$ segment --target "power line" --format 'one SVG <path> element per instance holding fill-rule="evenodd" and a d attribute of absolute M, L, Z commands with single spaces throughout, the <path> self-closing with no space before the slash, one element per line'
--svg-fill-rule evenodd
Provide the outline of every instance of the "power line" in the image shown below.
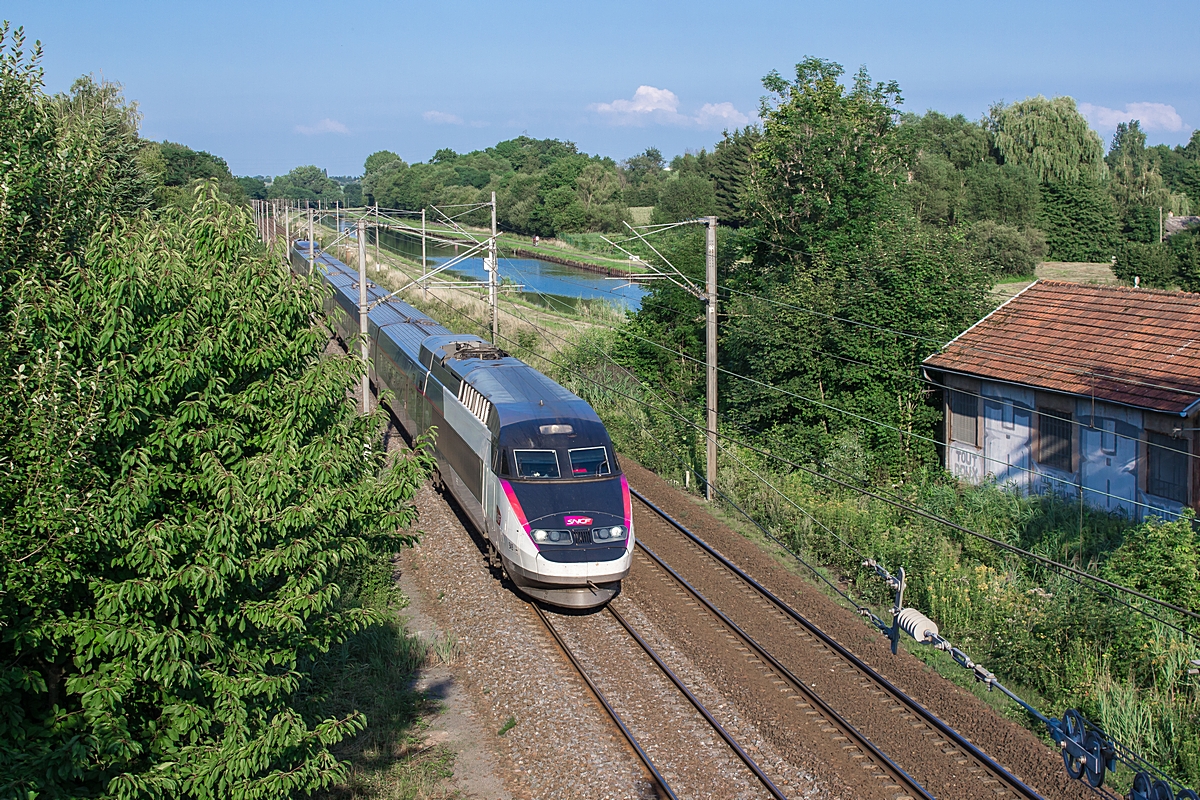
<path fill-rule="evenodd" d="M 820 477 L 881 501 L 947 526 L 980 539 L 1000 548 L 1039 562 L 1045 566 L 1065 571 L 1191 617 L 1200 620 L 1200 613 L 1195 612 L 1069 566 L 971 529 L 920 508 L 850 484 L 738 440 L 719 433 L 720 437 L 752 451 L 779 461 L 789 466 Z M 575 374 L 600 386 L 658 411 L 668 413 L 684 423 L 704 432 L 703 428 L 675 411 L 652 406 L 592 379 L 544 356 L 534 353 L 538 357 L 568 372 Z M 1188 632 L 1104 592 L 1100 594 L 1148 616 L 1192 638 L 1197 638 Z M 616 365 L 627 372 L 627 368 Z M 562 356 L 561 350 L 554 348 Z M 637 380 L 636 375 L 629 374 Z"/>
<path fill-rule="evenodd" d="M 1016 345 L 1010 347 L 994 344 L 987 347 L 957 343 L 966 351 L 1001 356 L 1056 369 L 1071 374 L 1089 378 L 1094 382 L 1100 380 L 1153 389 L 1159 389 L 1189 396 L 1200 397 L 1200 390 L 1191 390 L 1164 384 L 1096 372 L 1094 369 L 1033 356 Z M 806 314 L 871 330 L 921 341 L 936 346 L 935 350 L 940 352 L 951 343 L 935 338 L 852 319 L 800 306 L 726 286 L 720 286 L 723 291 Z M 1099 329 L 1099 326 L 1085 326 Z M 1186 343 L 1184 339 L 1176 340 Z"/>
<path fill-rule="evenodd" d="M 1152 603 L 1175 612 L 1200 620 L 1200 614 L 1032 552 L 971 529 L 919 507 L 848 483 L 719 432 L 717 436 L 751 451 L 775 460 L 792 468 L 811 474 L 887 504 L 987 542 L 992 545 L 1060 571 L 1067 579 L 1152 619 L 1190 638 L 1200 639 L 1184 629 L 1072 577 L 1077 576 Z M 606 385 L 548 357 L 531 351 L 534 356 L 600 387 L 654 410 L 665 413 L 707 435 L 705 429 L 672 409 L 660 408 Z M 453 312 L 474 324 L 481 324 L 444 300 L 434 295 L 434 299 L 438 300 Z M 636 376 L 614 361 L 613 363 L 636 380 Z M 558 348 L 550 344 L 560 355 L 564 355 Z M 507 341 L 518 344 L 508 337 L 502 336 Z M 526 322 L 540 331 L 540 326 Z"/>
<path fill-rule="evenodd" d="M 896 433 L 939 446 L 944 444 L 932 438 L 840 407 L 718 366 L 717 371 L 772 391 L 833 411 Z M 1084 486 L 1083 484 L 1049 475 L 1029 467 L 1024 467 L 981 454 L 971 453 L 986 461 L 1003 464 L 1010 469 L 1015 469 L 1033 476 L 1040 476 L 1056 483 L 1100 496 L 1110 498 L 1159 513 L 1162 509 L 1140 501 L 1124 498 L 1106 491 Z M 624 329 L 609 328 L 615 332 L 624 334 L 698 364 L 704 363 L 680 351 L 675 351 L 657 342 Z M 947 443 L 947 449 L 969 452 Z"/>

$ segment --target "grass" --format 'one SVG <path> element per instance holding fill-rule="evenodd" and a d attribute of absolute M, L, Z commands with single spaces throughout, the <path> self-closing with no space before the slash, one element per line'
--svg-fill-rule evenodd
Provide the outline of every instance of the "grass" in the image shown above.
<path fill-rule="evenodd" d="M 514 716 L 509 716 L 497 733 L 498 736 L 502 737 L 517 726 L 517 721 Z"/>
<path fill-rule="evenodd" d="M 427 640 L 408 631 L 398 611 L 408 602 L 394 585 L 391 559 L 378 555 L 355 580 L 349 601 L 382 613 L 385 623 L 365 629 L 312 665 L 311 718 L 343 717 L 356 711 L 366 716 L 366 729 L 335 746 L 333 754 L 349 766 L 346 780 L 313 796 L 326 800 L 431 800 L 455 796 L 447 781 L 453 775 L 454 753 L 446 746 L 425 744 L 430 719 L 441 711 L 440 705 L 414 687 L 421 668 L 438 663 L 454 663 L 461 650 L 453 636 Z"/>

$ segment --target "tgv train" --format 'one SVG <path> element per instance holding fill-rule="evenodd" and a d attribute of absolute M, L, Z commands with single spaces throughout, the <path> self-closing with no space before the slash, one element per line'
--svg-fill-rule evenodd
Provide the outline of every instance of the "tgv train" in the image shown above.
<path fill-rule="evenodd" d="M 370 378 L 377 391 L 390 390 L 392 411 L 411 437 L 436 427 L 435 449 L 442 482 L 487 540 L 490 559 L 497 559 L 515 585 L 525 594 L 553 605 L 574 608 L 599 607 L 614 598 L 630 568 L 634 536 L 630 493 L 604 426 L 590 405 L 540 372 L 475 335 L 455 334 L 405 302 L 392 298 L 369 311 Z M 316 247 L 311 269 L 333 290 L 325 299 L 325 312 L 352 353 L 359 335 L 358 272 Z M 297 240 L 291 253 L 292 271 L 306 275 L 310 273 L 309 242 Z M 368 286 L 368 304 L 384 298 L 387 293 L 372 284 Z"/>

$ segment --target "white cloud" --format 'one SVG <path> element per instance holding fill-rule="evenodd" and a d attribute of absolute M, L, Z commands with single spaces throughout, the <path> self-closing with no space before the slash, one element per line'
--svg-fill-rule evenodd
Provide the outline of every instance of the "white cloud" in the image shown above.
<path fill-rule="evenodd" d="M 697 116 L 697 121 L 702 127 L 727 126 L 739 127 L 748 123 L 750 118 L 736 109 L 731 102 L 707 103 L 702 106 Z"/>
<path fill-rule="evenodd" d="M 1105 131 L 1115 128 L 1117 124 L 1135 119 L 1139 120 L 1143 130 L 1152 131 L 1178 132 L 1184 129 L 1184 122 L 1173 106 L 1161 103 L 1139 102 L 1126 104 L 1123 110 L 1113 109 L 1088 103 L 1080 103 L 1077 107 L 1095 129 Z"/>
<path fill-rule="evenodd" d="M 462 118 L 456 115 L 439 111 L 431 110 L 423 113 L 423 118 L 428 122 L 439 124 L 449 124 L 460 125 L 464 122 Z"/>
<path fill-rule="evenodd" d="M 678 97 L 672 91 L 641 84 L 636 90 L 632 100 L 618 99 L 608 103 L 599 103 L 594 105 L 595 110 L 602 113 L 643 115 L 658 112 L 664 112 L 669 115 L 676 115 L 679 103 Z"/>
<path fill-rule="evenodd" d="M 743 125 L 750 121 L 749 117 L 739 111 L 729 102 L 704 104 L 695 116 L 679 113 L 680 100 L 673 91 L 642 84 L 636 90 L 631 99 L 617 99 L 607 103 L 597 103 L 590 106 L 592 110 L 604 115 L 616 124 L 643 124 L 647 122 L 687 126 L 693 125 L 707 128 Z"/>
<path fill-rule="evenodd" d="M 329 118 L 325 118 L 311 126 L 299 125 L 295 126 L 295 130 L 299 133 L 306 135 L 316 135 L 329 133 L 344 134 L 351 133 L 347 126 L 340 122 Z"/>

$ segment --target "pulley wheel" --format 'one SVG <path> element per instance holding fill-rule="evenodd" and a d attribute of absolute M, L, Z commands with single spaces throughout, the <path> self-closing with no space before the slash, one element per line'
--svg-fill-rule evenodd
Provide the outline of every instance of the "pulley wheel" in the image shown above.
<path fill-rule="evenodd" d="M 1103 784 L 1106 771 L 1103 755 L 1105 740 L 1093 731 L 1088 730 L 1085 735 L 1084 748 L 1089 755 L 1094 756 L 1098 764 L 1098 769 L 1094 772 L 1090 766 L 1090 759 L 1083 762 L 1086 781 L 1094 788 L 1099 788 Z"/>
<path fill-rule="evenodd" d="M 1067 711 L 1063 718 L 1065 731 L 1065 738 L 1083 746 L 1085 731 L 1082 717 L 1074 708 Z M 1070 777 L 1077 780 L 1082 778 L 1084 773 L 1084 762 L 1080 759 L 1075 758 L 1065 747 L 1062 752 L 1065 769 Z"/>

